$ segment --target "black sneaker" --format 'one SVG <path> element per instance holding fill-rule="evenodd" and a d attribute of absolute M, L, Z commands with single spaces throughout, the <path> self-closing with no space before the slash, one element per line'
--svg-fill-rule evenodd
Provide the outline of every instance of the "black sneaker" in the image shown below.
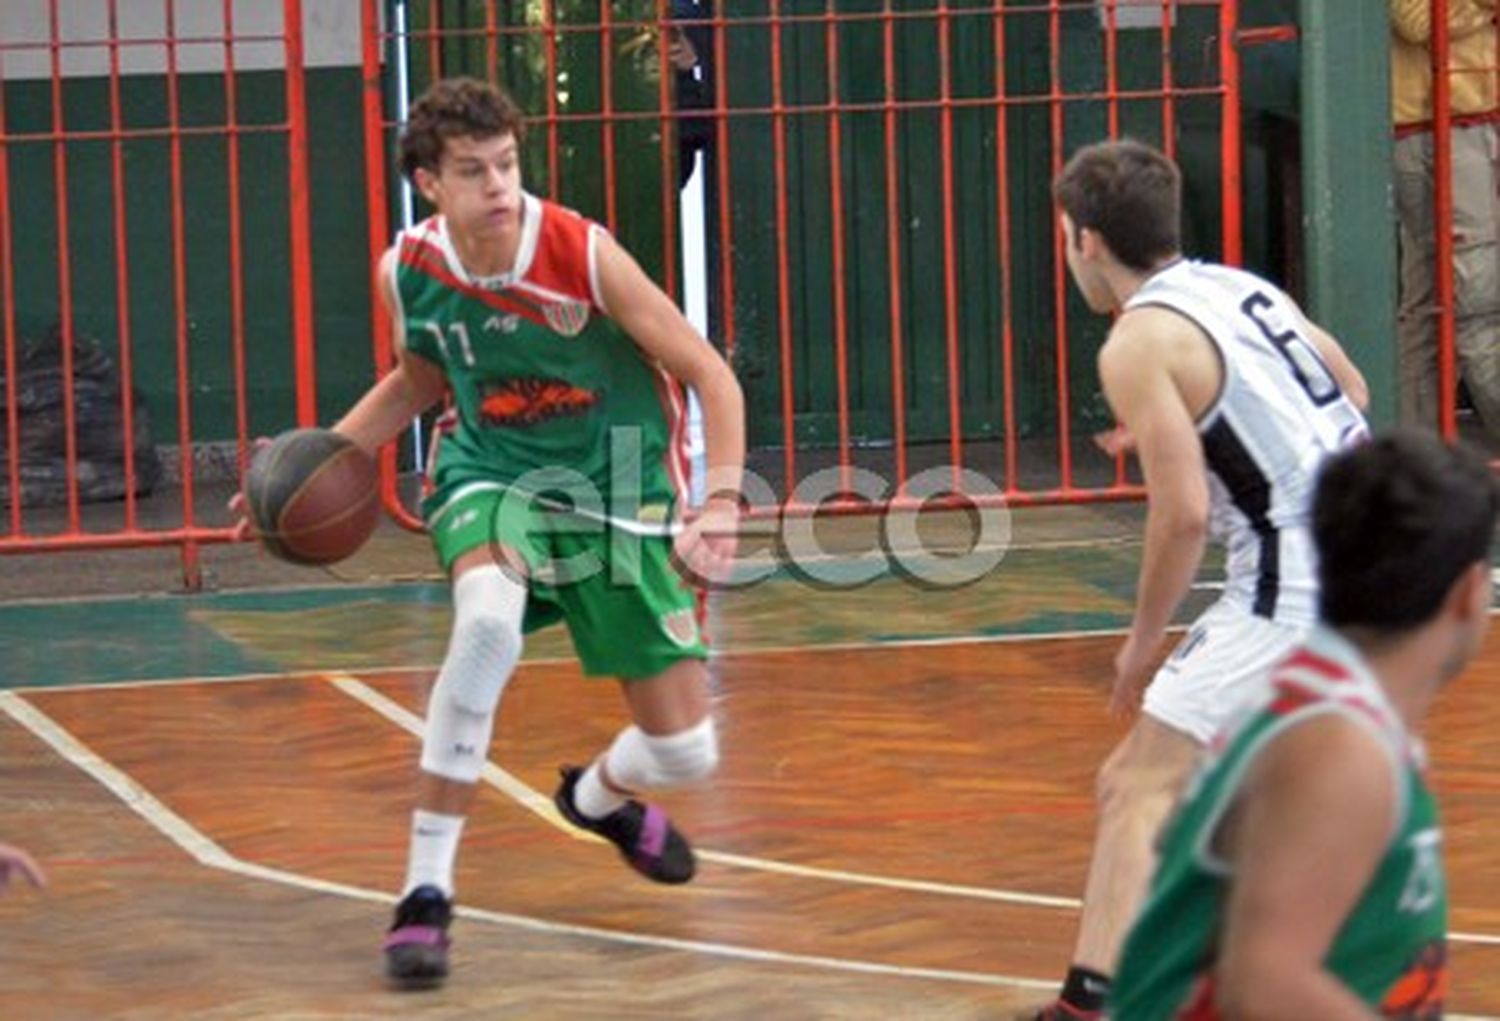
<path fill-rule="evenodd" d="M 439 986 L 448 974 L 447 952 L 450 942 L 447 932 L 452 916 L 452 903 L 437 886 L 428 884 L 416 887 L 397 904 L 394 921 L 383 943 L 388 977 L 398 986 L 409 989 L 424 989 Z"/>
<path fill-rule="evenodd" d="M 600 819 L 592 819 L 582 814 L 574 805 L 574 790 L 585 769 L 575 766 L 563 766 L 560 771 L 562 779 L 554 798 L 555 805 L 563 817 L 575 826 L 600 835 L 617 846 L 631 867 L 653 881 L 666 884 L 687 883 L 695 875 L 696 863 L 692 849 L 682 834 L 671 825 L 666 815 L 659 807 L 632 800 Z"/>

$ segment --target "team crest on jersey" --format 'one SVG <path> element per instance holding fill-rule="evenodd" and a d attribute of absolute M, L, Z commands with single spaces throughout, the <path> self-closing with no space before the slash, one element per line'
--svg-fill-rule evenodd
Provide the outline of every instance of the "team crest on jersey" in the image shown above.
<path fill-rule="evenodd" d="M 538 377 L 523 377 L 509 380 L 487 388 L 480 404 L 480 412 L 486 424 L 497 426 L 531 426 L 557 418 L 581 416 L 600 404 L 601 392 L 578 387 L 562 379 Z"/>
<path fill-rule="evenodd" d="M 659 619 L 662 629 L 673 642 L 682 647 L 691 646 L 698 638 L 698 626 L 695 612 L 689 608 L 662 614 Z"/>
<path fill-rule="evenodd" d="M 543 314 L 549 326 L 557 333 L 570 337 L 577 336 L 587 326 L 589 319 L 589 307 L 587 303 L 569 300 L 546 303 L 543 307 Z"/>

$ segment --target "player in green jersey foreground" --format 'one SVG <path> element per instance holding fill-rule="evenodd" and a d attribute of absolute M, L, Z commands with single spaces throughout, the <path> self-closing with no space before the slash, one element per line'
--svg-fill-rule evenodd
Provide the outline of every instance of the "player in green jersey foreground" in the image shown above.
<path fill-rule="evenodd" d="M 1418 732 L 1433 699 L 1478 650 L 1488 626 L 1492 584 L 1489 555 L 1497 513 L 1496 485 L 1484 461 L 1426 434 L 1399 430 L 1333 457 L 1323 470 L 1314 502 L 1313 531 L 1320 559 L 1321 623 L 1303 647 L 1272 672 L 1269 692 L 1218 739 L 1163 834 L 1160 861 L 1148 902 L 1128 938 L 1112 994 L 1112 1016 L 1123 1021 L 1162 1018 L 1439 1018 L 1447 981 L 1445 943 L 1447 904 L 1438 821 Z"/>
<path fill-rule="evenodd" d="M 454 410 L 440 433 L 424 515 L 440 560 L 452 578 L 454 621 L 449 646 L 429 700 L 405 888 L 384 947 L 389 977 L 405 986 L 435 985 L 446 976 L 456 853 L 466 814 L 487 756 L 497 704 L 521 653 L 524 632 L 564 618 L 587 674 L 618 677 L 633 721 L 589 767 L 565 767 L 555 801 L 563 818 L 614 843 L 634 869 L 658 883 L 686 882 L 695 869 L 691 848 L 658 808 L 633 799 L 634 791 L 688 784 L 712 774 L 718 758 L 695 589 L 676 568 L 700 582 L 725 576 L 734 557 L 744 450 L 743 396 L 731 369 L 602 226 L 524 191 L 521 178 L 522 113 L 507 95 L 482 81 L 437 81 L 412 107 L 400 141 L 401 170 L 437 212 L 404 232 L 379 262 L 376 282 L 394 323 L 400 360 L 334 428 L 372 452 L 398 435 L 414 418 L 451 392 Z M 697 391 L 703 409 L 709 497 L 697 515 L 684 523 L 683 383 Z"/>

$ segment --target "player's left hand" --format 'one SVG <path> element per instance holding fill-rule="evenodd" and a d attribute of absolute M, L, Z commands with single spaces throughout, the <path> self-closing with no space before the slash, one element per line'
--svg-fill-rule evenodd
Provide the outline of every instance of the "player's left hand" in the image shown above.
<path fill-rule="evenodd" d="M 733 567 L 738 537 L 739 508 L 737 503 L 729 499 L 711 498 L 677 536 L 674 545 L 676 558 L 691 581 L 697 584 L 710 585 L 727 580 Z"/>
<path fill-rule="evenodd" d="M 1115 677 L 1111 698 L 1110 710 L 1114 715 L 1121 716 L 1133 712 L 1139 707 L 1143 693 L 1152 676 L 1159 641 L 1143 642 L 1133 632 L 1121 646 L 1115 658 Z"/>
<path fill-rule="evenodd" d="M 1112 457 L 1133 453 L 1136 448 L 1135 438 L 1124 425 L 1117 425 L 1113 429 L 1093 434 L 1093 441 L 1098 448 L 1106 454 Z"/>

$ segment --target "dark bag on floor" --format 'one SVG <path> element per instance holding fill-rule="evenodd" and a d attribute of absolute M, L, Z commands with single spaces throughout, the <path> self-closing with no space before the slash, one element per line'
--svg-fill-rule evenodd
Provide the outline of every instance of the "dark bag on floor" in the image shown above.
<path fill-rule="evenodd" d="M 55 325 L 42 340 L 23 340 L 17 355 L 14 399 L 18 420 L 22 504 L 30 506 L 66 503 L 67 493 L 65 387 L 62 366 L 62 333 Z M 90 502 L 124 498 L 126 487 L 124 419 L 120 377 L 112 361 L 96 340 L 76 334 L 72 365 L 78 489 L 81 501 Z M 148 408 L 138 391 L 131 389 L 135 491 L 139 496 L 153 491 L 163 471 L 152 440 Z M 9 390 L 0 359 L 0 503 L 10 502 L 9 439 Z"/>

